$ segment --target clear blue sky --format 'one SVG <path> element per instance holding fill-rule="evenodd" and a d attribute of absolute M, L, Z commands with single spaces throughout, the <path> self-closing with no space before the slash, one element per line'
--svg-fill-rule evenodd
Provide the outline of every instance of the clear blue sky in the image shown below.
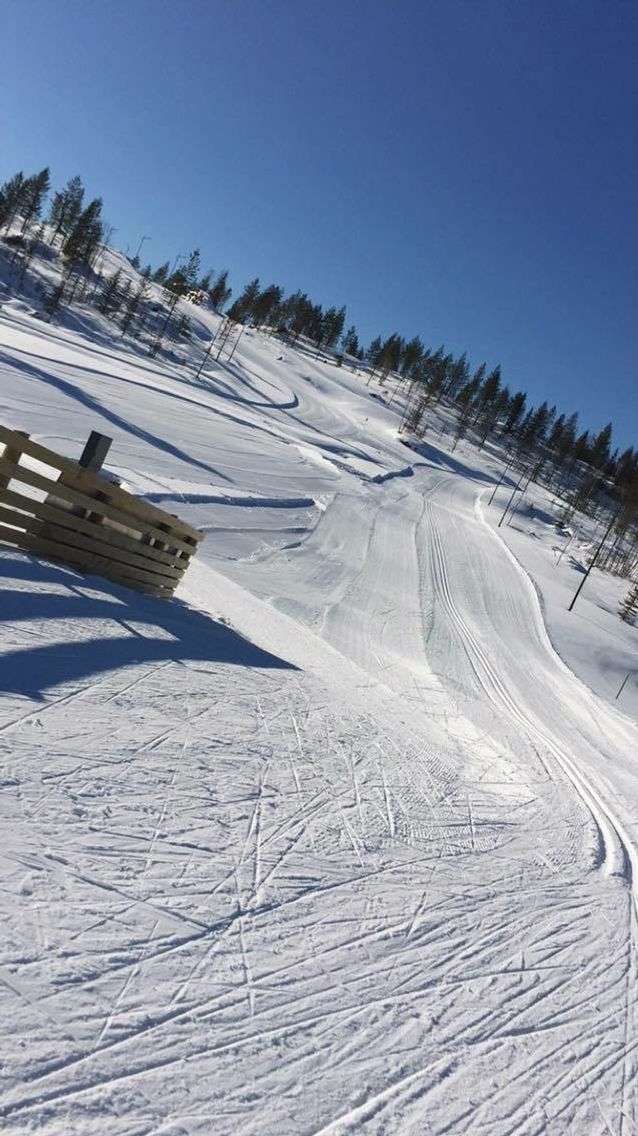
<path fill-rule="evenodd" d="M 584 424 L 598 429 L 611 416 L 618 443 L 638 442 L 638 4 L 630 0 L 168 0 L 2 0 L 0 177 L 50 164 L 55 185 L 80 172 L 90 193 L 104 197 L 106 219 L 118 228 L 113 242 L 134 252 L 142 233 L 150 236 L 143 253 L 155 264 L 200 245 L 204 266 L 229 267 L 235 292 L 251 276 L 305 290 L 324 305 L 345 303 L 364 340 L 396 330 L 469 355 L 472 363 L 501 364 L 506 382 L 568 410 L 580 409 Z"/>

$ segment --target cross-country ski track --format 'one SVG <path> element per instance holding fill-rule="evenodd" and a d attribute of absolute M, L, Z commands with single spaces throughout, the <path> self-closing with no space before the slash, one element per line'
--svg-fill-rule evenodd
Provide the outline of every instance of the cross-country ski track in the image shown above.
<path fill-rule="evenodd" d="M 115 436 L 111 463 L 129 485 L 205 529 L 208 537 L 172 603 L 162 603 L 10 551 L 0 551 L 2 634 L 0 961 L 0 1118 L 6 1133 L 249 1136 L 441 1135 L 504 1136 L 632 1136 L 637 1130 L 635 997 L 638 727 L 567 668 L 548 636 L 535 586 L 497 531 L 487 497 L 501 466 L 468 446 L 453 456 L 445 439 L 415 454 L 397 440 L 398 414 L 371 396 L 364 379 L 251 332 L 232 366 L 186 383 L 176 369 L 9 312 L 0 319 L 3 383 L 0 419 L 72 454 L 93 427 Z"/>

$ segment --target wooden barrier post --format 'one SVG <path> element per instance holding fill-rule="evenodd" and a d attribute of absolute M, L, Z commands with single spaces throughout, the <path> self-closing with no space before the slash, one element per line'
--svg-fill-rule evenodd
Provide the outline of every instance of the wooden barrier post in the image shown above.
<path fill-rule="evenodd" d="M 14 446 L 6 444 L 2 456 L 4 460 L 12 462 L 18 465 L 20 461 L 23 451 L 19 446 Z M 11 478 L 8 476 L 0 474 L 0 489 L 8 489 Z M 30 438 L 29 432 L 21 431 L 15 432 L 27 440 Z"/>
<path fill-rule="evenodd" d="M 92 430 L 81 455 L 78 464 L 83 468 L 89 469 L 96 472 L 101 469 L 112 444 L 112 439 L 107 436 Z"/>

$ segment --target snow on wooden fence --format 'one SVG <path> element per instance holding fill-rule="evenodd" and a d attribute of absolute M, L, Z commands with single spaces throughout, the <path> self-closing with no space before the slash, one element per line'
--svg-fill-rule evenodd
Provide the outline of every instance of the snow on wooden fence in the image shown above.
<path fill-rule="evenodd" d="M 176 517 L 134 496 L 108 479 L 33 441 L 27 435 L 0 425 L 0 444 L 5 445 L 0 457 L 0 543 L 73 567 L 82 572 L 98 575 L 138 591 L 164 597 L 172 595 L 204 534 Z"/>

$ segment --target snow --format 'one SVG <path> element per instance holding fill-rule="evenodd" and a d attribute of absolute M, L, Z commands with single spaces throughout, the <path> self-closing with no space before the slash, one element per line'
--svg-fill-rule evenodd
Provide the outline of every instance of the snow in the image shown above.
<path fill-rule="evenodd" d="M 151 359 L 110 334 L 107 322 L 80 311 L 68 327 L 48 326 L 17 306 L 0 308 L 0 420 L 76 457 L 92 428 L 114 436 L 108 466 L 135 491 L 206 530 L 206 539 L 173 602 L 159 601 L 1 549 L 1 764 L 0 1115 L 10 1133 L 207 1134 L 580 1134 L 630 1136 L 636 1126 L 635 879 L 638 816 L 636 683 L 614 701 L 620 678 L 634 668 L 637 634 L 614 614 L 624 586 L 594 569 L 573 613 L 564 610 L 581 575 L 562 548 L 545 491 L 531 486 L 535 517 L 521 505 L 509 525 L 496 526 L 511 486 L 487 501 L 503 464 L 497 449 L 452 448 L 449 410 L 437 412 L 425 441 L 409 450 L 397 437 L 397 404 L 372 395 L 365 378 L 249 329 L 231 365 L 212 364 L 195 380 L 201 345 L 184 365 Z M 218 317 L 192 308 L 197 343 L 206 346 Z M 576 549 L 595 535 L 574 523 Z"/>

